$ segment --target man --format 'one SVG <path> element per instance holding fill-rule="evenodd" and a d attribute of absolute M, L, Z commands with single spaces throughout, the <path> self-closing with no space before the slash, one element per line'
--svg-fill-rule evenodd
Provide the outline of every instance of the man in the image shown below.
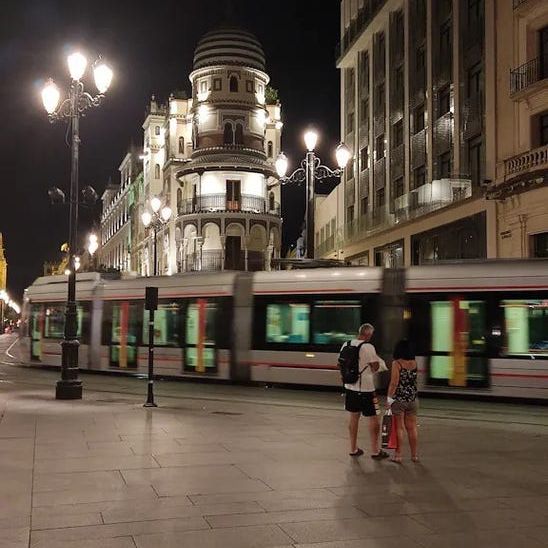
<path fill-rule="evenodd" d="M 357 381 L 351 384 L 345 384 L 345 408 L 350 414 L 349 426 L 350 442 L 350 456 L 357 457 L 363 455 L 364 451 L 357 446 L 357 440 L 360 415 L 368 417 L 371 442 L 371 458 L 378 460 L 386 458 L 390 455 L 379 448 L 380 425 L 378 400 L 376 396 L 373 375 L 380 368 L 386 370 L 386 366 L 383 360 L 377 355 L 375 347 L 369 343 L 374 333 L 374 328 L 369 322 L 360 326 L 357 339 L 351 340 L 351 345 L 356 346 L 362 345 L 359 352 L 359 367 L 360 375 Z"/>

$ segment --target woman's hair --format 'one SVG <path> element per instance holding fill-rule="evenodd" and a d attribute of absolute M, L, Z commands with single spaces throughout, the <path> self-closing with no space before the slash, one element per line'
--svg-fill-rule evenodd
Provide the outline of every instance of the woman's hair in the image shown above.
<path fill-rule="evenodd" d="M 398 341 L 394 349 L 393 355 L 394 359 L 415 360 L 415 352 L 413 347 L 411 343 L 407 339 L 403 339 Z"/>

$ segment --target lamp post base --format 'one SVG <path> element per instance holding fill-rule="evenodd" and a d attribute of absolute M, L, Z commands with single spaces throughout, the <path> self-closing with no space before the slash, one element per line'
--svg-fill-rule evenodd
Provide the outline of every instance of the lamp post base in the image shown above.
<path fill-rule="evenodd" d="M 61 400 L 69 400 L 82 399 L 82 382 L 79 380 L 59 380 L 56 384 L 56 399 Z"/>
<path fill-rule="evenodd" d="M 147 396 L 147 400 L 143 406 L 144 407 L 158 407 L 158 406 L 154 401 L 153 385 L 152 381 L 148 381 Z"/>

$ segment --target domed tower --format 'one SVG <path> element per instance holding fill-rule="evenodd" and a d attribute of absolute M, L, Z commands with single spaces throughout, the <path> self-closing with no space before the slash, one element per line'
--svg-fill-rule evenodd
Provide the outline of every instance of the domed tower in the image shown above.
<path fill-rule="evenodd" d="M 172 192 L 172 204 L 176 201 L 175 251 L 178 271 L 235 269 L 242 270 L 268 270 L 272 258 L 279 257 L 281 241 L 280 192 L 273 163 L 279 152 L 282 126 L 280 104 L 267 88 L 270 79 L 265 71 L 265 57 L 260 42 L 250 33 L 235 27 L 222 27 L 204 35 L 195 49 L 193 70 L 189 77 L 192 85 L 192 97 L 187 116 L 191 137 L 192 148 L 190 156 L 176 168 L 176 197 Z"/>

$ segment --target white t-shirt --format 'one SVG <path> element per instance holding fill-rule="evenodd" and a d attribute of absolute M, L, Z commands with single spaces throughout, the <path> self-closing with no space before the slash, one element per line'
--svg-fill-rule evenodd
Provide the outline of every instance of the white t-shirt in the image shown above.
<path fill-rule="evenodd" d="M 384 361 L 377 355 L 375 347 L 369 343 L 364 343 L 360 348 L 359 365 L 360 371 L 363 371 L 357 382 L 344 385 L 346 389 L 361 392 L 371 392 L 375 390 L 373 375 L 373 372 L 368 364 L 375 362 L 379 362 L 381 370 L 385 366 Z M 363 340 L 354 339 L 350 342 L 352 346 L 357 346 L 363 343 Z M 345 346 L 348 343 L 344 343 L 341 349 Z"/>

